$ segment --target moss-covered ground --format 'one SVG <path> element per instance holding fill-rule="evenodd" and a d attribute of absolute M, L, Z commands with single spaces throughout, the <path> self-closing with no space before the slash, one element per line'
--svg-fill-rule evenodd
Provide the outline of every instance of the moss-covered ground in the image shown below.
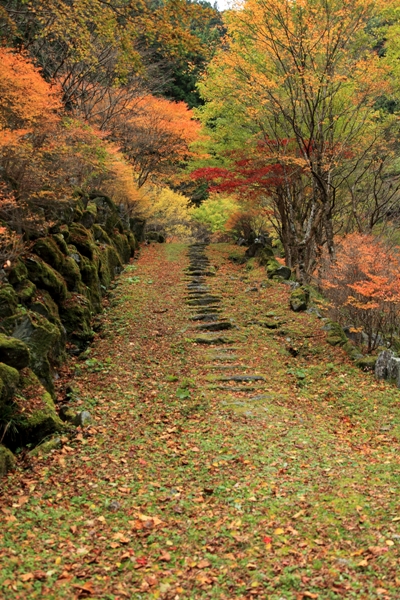
<path fill-rule="evenodd" d="M 212 294 L 220 297 L 223 320 L 231 319 L 236 328 L 220 332 L 232 344 L 196 344 L 192 309 L 187 304 L 187 246 L 171 244 L 146 247 L 120 277 L 104 314 L 103 327 L 86 358 L 68 365 L 76 389 L 74 407 L 92 412 L 92 426 L 63 439 L 63 448 L 50 454 L 20 461 L 20 468 L 1 482 L 0 595 L 4 599 L 67 598 L 249 599 L 394 599 L 400 597 L 399 555 L 400 541 L 399 485 L 398 476 L 400 420 L 399 390 L 357 369 L 342 350 L 327 345 L 321 321 L 314 315 L 289 311 L 289 285 L 265 280 L 265 270 L 232 264 L 226 259 L 233 249 L 227 245 L 210 246 L 205 250 L 218 276 L 206 278 Z M 266 380 L 232 383 L 218 380 L 231 374 L 261 376 Z"/>

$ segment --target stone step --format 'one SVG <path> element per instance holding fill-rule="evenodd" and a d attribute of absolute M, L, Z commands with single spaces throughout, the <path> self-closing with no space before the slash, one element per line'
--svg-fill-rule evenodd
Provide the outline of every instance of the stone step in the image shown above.
<path fill-rule="evenodd" d="M 203 277 L 201 276 L 208 277 L 212 277 L 216 276 L 216 273 L 211 271 L 201 270 L 193 270 L 195 271 L 191 271 L 191 275 L 195 277 Z"/>
<path fill-rule="evenodd" d="M 206 297 L 187 300 L 188 301 L 186 303 L 190 306 L 200 306 L 215 305 L 221 302 L 221 299 L 217 297 L 208 296 L 204 296 Z"/>
<path fill-rule="evenodd" d="M 200 308 L 197 306 L 190 306 L 188 307 L 192 310 L 201 310 L 201 315 L 208 314 L 222 313 L 222 308 L 219 306 L 211 305 L 209 306 L 201 306 Z"/>
<path fill-rule="evenodd" d="M 202 336 L 198 336 L 194 338 L 193 337 L 193 342 L 198 344 L 217 345 L 227 344 L 231 344 L 236 342 L 237 341 L 223 336 L 217 336 L 209 337 L 204 334 Z"/>
<path fill-rule="evenodd" d="M 238 364 L 218 365 L 217 365 L 210 364 L 205 366 L 205 369 L 212 370 L 233 370 L 231 369 L 240 370 L 245 370 L 251 368 L 246 366 Z"/>
<path fill-rule="evenodd" d="M 232 329 L 233 327 L 232 323 L 228 321 L 221 321 L 217 322 L 205 324 L 202 324 L 195 327 L 196 330 L 213 331 L 220 331 Z"/>
<path fill-rule="evenodd" d="M 265 377 L 261 376 L 248 375 L 231 375 L 233 376 L 218 377 L 215 381 L 227 382 L 232 381 L 245 383 L 243 382 L 249 382 L 266 381 Z"/>
<path fill-rule="evenodd" d="M 234 392 L 253 392 L 257 389 L 256 388 L 251 386 L 246 387 L 244 386 L 234 386 L 212 385 L 207 385 L 207 389 L 212 390 L 216 390 Z"/>
<path fill-rule="evenodd" d="M 191 321 L 205 321 L 207 322 L 216 321 L 221 318 L 221 315 L 217 313 L 205 313 L 203 314 L 198 314 L 191 317 L 190 318 Z"/>

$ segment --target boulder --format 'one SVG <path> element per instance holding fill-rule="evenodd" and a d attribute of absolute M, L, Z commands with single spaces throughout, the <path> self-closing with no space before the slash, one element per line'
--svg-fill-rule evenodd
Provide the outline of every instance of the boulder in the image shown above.
<path fill-rule="evenodd" d="M 55 270 L 60 272 L 60 270 L 64 261 L 64 256 L 59 247 L 55 239 L 51 236 L 47 236 L 37 240 L 32 248 L 33 252 L 45 261 L 49 265 L 55 269 Z"/>
<path fill-rule="evenodd" d="M 37 289 L 35 284 L 27 279 L 20 284 L 16 286 L 16 292 L 18 300 L 21 304 L 28 304 L 32 299 L 35 294 Z"/>
<path fill-rule="evenodd" d="M 29 347 L 31 359 L 30 364 L 31 368 L 49 392 L 53 393 L 54 390 L 53 385 L 52 364 L 59 363 L 63 355 L 63 350 L 61 333 L 58 327 L 41 315 L 31 311 L 21 314 L 16 320 L 14 330 L 12 336 L 21 340 Z"/>
<path fill-rule="evenodd" d="M 67 288 L 65 282 L 61 276 L 57 271 L 36 255 L 32 254 L 26 259 L 25 263 L 28 270 L 29 279 L 39 287 L 49 292 L 53 299 L 57 301 L 65 299 L 67 292 Z"/>
<path fill-rule="evenodd" d="M 78 294 L 71 294 L 60 306 L 60 313 L 63 324 L 65 327 L 69 338 L 72 342 L 85 345 L 93 339 L 94 333 L 91 326 L 91 306 L 90 302 L 85 296 Z"/>
<path fill-rule="evenodd" d="M 393 356 L 389 359 L 387 367 L 387 379 L 395 383 L 396 383 L 397 387 L 400 387 L 400 358 Z"/>
<path fill-rule="evenodd" d="M 377 379 L 384 379 L 384 380 L 388 378 L 388 369 L 389 363 L 394 356 L 393 352 L 389 350 L 383 350 L 378 356 L 376 361 L 375 368 L 375 375 Z"/>
<path fill-rule="evenodd" d="M 19 399 L 18 404 L 19 413 L 17 414 L 18 422 L 19 438 L 25 443 L 38 444 L 46 437 L 50 435 L 64 430 L 64 425 L 56 412 L 54 403 L 50 395 L 43 386 L 36 375 L 29 369 L 25 369 L 21 374 L 21 381 L 19 395 L 24 399 Z"/>
<path fill-rule="evenodd" d="M 14 368 L 10 366 L 0 362 L 0 407 L 4 406 L 7 403 L 12 399 L 19 381 L 20 377 L 18 371 Z"/>
<path fill-rule="evenodd" d="M 94 224 L 96 222 L 98 209 L 96 203 L 92 201 L 89 201 L 86 208 L 83 213 L 80 219 L 81 224 L 86 228 L 91 228 Z"/>
<path fill-rule="evenodd" d="M 130 229 L 135 238 L 138 242 L 140 242 L 144 241 L 144 231 L 146 223 L 146 221 L 142 219 L 136 218 L 131 218 L 129 221 Z"/>
<path fill-rule="evenodd" d="M 70 232 L 69 243 L 75 246 L 80 254 L 86 257 L 92 261 L 97 253 L 97 247 L 91 232 L 87 229 L 81 224 L 74 223 L 70 227 Z"/>
<path fill-rule="evenodd" d="M 19 370 L 20 370 L 28 366 L 30 361 L 30 354 L 29 349 L 25 343 L 19 339 L 0 334 L 0 362 Z"/>
<path fill-rule="evenodd" d="M 365 371 L 374 371 L 376 366 L 377 358 L 376 356 L 366 355 L 364 356 L 359 357 L 361 358 L 356 359 L 355 364 L 360 368 Z"/>
<path fill-rule="evenodd" d="M 7 275 L 8 280 L 10 284 L 14 286 L 23 282 L 28 276 L 28 272 L 24 263 L 19 258 L 15 263 L 9 271 Z"/>
<path fill-rule="evenodd" d="M 13 454 L 9 449 L 4 446 L 0 444 L 0 478 L 4 477 L 9 471 L 15 469 L 15 458 Z"/>
<path fill-rule="evenodd" d="M 62 448 L 62 442 L 61 438 L 57 436 L 40 444 L 33 449 L 29 452 L 29 456 L 33 457 L 41 455 L 45 455 L 49 454 L 53 451 Z"/>
<path fill-rule="evenodd" d="M 0 318 L 8 317 L 13 315 L 17 311 L 18 300 L 17 295 L 13 287 L 9 284 L 0 284 Z"/>
<path fill-rule="evenodd" d="M 325 325 L 323 329 L 328 332 L 327 341 L 330 345 L 335 346 L 343 346 L 348 343 L 348 341 L 343 329 L 338 322 L 334 322 L 328 321 L 326 325 Z"/>
<path fill-rule="evenodd" d="M 309 291 L 303 287 L 298 287 L 291 292 L 290 299 L 290 305 L 291 309 L 295 312 L 299 312 L 307 310 L 308 306 L 309 298 Z"/>

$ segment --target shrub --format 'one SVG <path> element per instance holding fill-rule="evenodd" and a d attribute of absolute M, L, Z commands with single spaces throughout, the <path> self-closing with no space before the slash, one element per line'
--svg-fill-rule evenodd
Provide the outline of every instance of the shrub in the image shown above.
<path fill-rule="evenodd" d="M 338 243 L 335 261 L 330 261 L 327 256 L 323 257 L 320 271 L 321 277 L 320 283 L 325 296 L 329 299 L 334 319 L 345 325 L 352 325 L 355 330 L 366 334 L 368 352 L 374 350 L 383 339 L 391 344 L 394 336 L 398 333 L 400 312 L 400 254 L 398 248 L 391 248 L 387 243 L 370 235 L 354 233 L 346 236 Z"/>

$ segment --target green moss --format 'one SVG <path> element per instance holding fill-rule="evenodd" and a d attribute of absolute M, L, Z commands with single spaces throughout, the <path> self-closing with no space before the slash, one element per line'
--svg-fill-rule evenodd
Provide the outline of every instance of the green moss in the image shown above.
<path fill-rule="evenodd" d="M 92 228 L 93 235 L 95 240 L 103 244 L 105 243 L 106 244 L 111 245 L 111 242 L 112 243 L 110 238 L 104 229 L 98 224 L 94 224 Z"/>
<path fill-rule="evenodd" d="M 76 203 L 74 207 L 73 217 L 73 221 L 79 221 L 82 217 L 84 210 L 85 210 L 83 201 L 79 198 L 80 199 L 76 199 Z"/>
<path fill-rule="evenodd" d="M 348 343 L 348 339 L 339 323 L 335 322 L 328 322 L 326 326 L 328 330 L 327 342 L 333 346 L 343 346 Z"/>
<path fill-rule="evenodd" d="M 36 254 L 57 271 L 61 271 L 60 270 L 64 261 L 64 256 L 59 247 L 56 241 L 52 237 L 48 236 L 48 237 L 41 238 L 36 241 L 33 247 L 33 252 Z"/>
<path fill-rule="evenodd" d="M 35 284 L 29 280 L 25 280 L 23 283 L 19 284 L 16 288 L 16 292 L 18 299 L 21 304 L 28 304 L 32 299 L 35 294 L 37 289 Z"/>
<path fill-rule="evenodd" d="M 3 334 L 0 334 L 0 362 L 16 369 L 22 369 L 28 366 L 30 361 L 30 354 L 29 349 L 24 342 L 16 338 L 7 336 Z"/>
<path fill-rule="evenodd" d="M 40 455 L 45 455 L 49 454 L 54 450 L 60 449 L 62 447 L 62 443 L 61 438 L 57 436 L 53 438 L 42 443 L 29 452 L 30 457 L 34 457 Z"/>
<path fill-rule="evenodd" d="M 69 291 L 76 291 L 81 287 L 82 281 L 80 270 L 78 265 L 74 259 L 70 256 L 66 256 L 64 261 L 62 267 L 60 271 L 67 285 Z"/>
<path fill-rule="evenodd" d="M 132 233 L 137 241 L 137 242 L 141 242 L 144 241 L 144 228 L 145 230 L 146 221 L 142 219 L 135 218 L 131 218 L 130 220 L 129 218 L 129 225 Z"/>
<path fill-rule="evenodd" d="M 291 309 L 295 312 L 305 311 L 307 309 L 309 300 L 309 290 L 303 287 L 299 287 L 292 291 L 290 298 L 290 305 Z"/>
<path fill-rule="evenodd" d="M 272 248 L 265 246 L 257 251 L 256 256 L 258 262 L 260 266 L 264 266 L 268 267 L 270 265 L 271 261 L 275 262 L 279 266 L 278 262 L 274 260 L 274 254 Z"/>
<path fill-rule="evenodd" d="M 61 324 L 58 306 L 51 297 L 49 293 L 45 291 L 41 290 L 36 295 L 29 309 L 43 316 L 52 323 L 59 327 Z"/>
<path fill-rule="evenodd" d="M 65 299 L 67 292 L 67 288 L 64 280 L 58 272 L 40 258 L 34 255 L 31 255 L 27 258 L 25 263 L 27 267 L 29 275 L 29 279 L 35 283 L 39 287 L 48 291 L 53 298 L 57 301 Z"/>
<path fill-rule="evenodd" d="M 129 242 L 126 235 L 115 232 L 112 238 L 113 243 L 117 250 L 122 261 L 126 263 L 129 261 L 131 255 L 131 251 L 130 247 Z"/>
<path fill-rule="evenodd" d="M 84 295 L 90 300 L 93 310 L 97 312 L 101 311 L 101 291 L 100 280 L 98 272 L 98 268 L 95 263 L 82 256 L 80 264 L 80 271 L 83 283 L 86 287 Z M 102 262 L 99 259 L 99 264 Z"/>
<path fill-rule="evenodd" d="M 10 366 L 0 362 L 0 407 L 6 403 L 11 400 L 14 394 L 16 388 L 19 382 L 19 372 L 14 368 Z"/>
<path fill-rule="evenodd" d="M 72 341 L 85 344 L 93 339 L 93 331 L 91 327 L 91 308 L 90 303 L 86 297 L 78 294 L 72 294 L 60 307 L 62 321 L 67 331 L 69 337 Z"/>
<path fill-rule="evenodd" d="M 18 301 L 16 293 L 14 289 L 11 285 L 7 284 L 0 284 L 0 316 L 2 318 L 11 316 L 15 313 L 17 309 Z"/>
<path fill-rule="evenodd" d="M 5 476 L 7 472 L 15 468 L 15 458 L 13 454 L 9 449 L 4 446 L 0 444 L 0 478 Z"/>
<path fill-rule="evenodd" d="M 130 247 L 130 253 L 131 257 L 133 257 L 138 247 L 138 244 L 134 235 L 132 232 L 128 232 L 127 235 L 128 242 Z"/>
<path fill-rule="evenodd" d="M 97 252 L 97 248 L 92 235 L 90 231 L 81 224 L 74 223 L 70 227 L 70 237 L 69 241 L 76 247 L 80 254 L 92 260 L 93 260 Z"/>
<path fill-rule="evenodd" d="M 355 363 L 358 367 L 365 371 L 374 371 L 377 359 L 377 356 L 373 356 L 368 355 L 361 357 L 356 360 Z"/>
<path fill-rule="evenodd" d="M 87 228 L 91 228 L 94 224 L 96 222 L 97 216 L 97 206 L 95 202 L 91 201 L 87 204 L 87 206 L 85 210 L 84 210 L 80 220 L 83 226 Z"/>
<path fill-rule="evenodd" d="M 37 313 L 28 310 L 24 315 L 19 316 L 15 323 L 15 327 L 13 332 L 13 336 L 24 341 L 30 350 L 31 358 L 30 365 L 34 372 L 49 392 L 54 393 L 52 370 L 52 364 L 59 364 L 64 357 L 64 349 L 62 337 L 60 330 L 57 326 L 51 323 L 43 316 Z"/>
<path fill-rule="evenodd" d="M 18 426 L 19 430 L 19 434 L 25 444 L 29 443 L 38 444 L 46 437 L 56 432 L 61 432 L 65 427 L 56 412 L 54 403 L 50 395 L 44 388 L 36 375 L 29 368 L 23 371 L 19 393 L 21 397 L 25 398 L 23 409 L 21 412 Z M 34 409 L 31 411 L 31 403 L 34 398 Z M 21 410 L 21 401 L 19 404 Z"/>
<path fill-rule="evenodd" d="M 9 283 L 14 286 L 19 284 L 23 282 L 28 276 L 28 272 L 22 260 L 18 259 L 13 266 L 9 272 L 7 276 Z"/>
<path fill-rule="evenodd" d="M 121 271 L 123 266 L 121 260 L 117 251 L 113 246 L 107 246 L 101 254 L 100 259 L 100 266 L 99 273 L 101 285 L 106 289 L 109 287 L 111 282 L 117 273 Z"/>

